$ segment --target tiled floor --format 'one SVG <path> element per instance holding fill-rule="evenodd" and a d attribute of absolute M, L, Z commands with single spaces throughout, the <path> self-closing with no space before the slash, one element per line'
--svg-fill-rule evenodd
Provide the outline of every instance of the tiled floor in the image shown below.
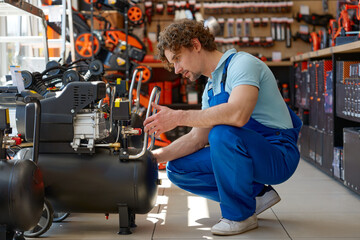
<path fill-rule="evenodd" d="M 351 240 L 360 239 L 360 197 L 344 187 L 338 182 L 324 174 L 307 162 L 301 161 L 298 169 L 292 178 L 285 183 L 275 186 L 283 200 L 277 205 L 258 216 L 259 220 L 259 228 L 240 235 L 225 237 L 213 236 L 210 232 L 211 226 L 216 223 L 220 216 L 220 211 L 217 203 L 188 193 L 176 187 L 168 181 L 164 172 L 159 173 L 163 181 L 159 189 L 158 203 L 150 213 L 136 216 L 137 227 L 132 230 L 134 234 L 128 235 L 117 235 L 118 225 L 118 216 L 114 214 L 110 216 L 109 220 L 105 220 L 104 216 L 99 214 L 72 214 L 63 223 L 53 223 L 49 231 L 43 235 L 41 239 L 124 239 L 128 240 L 137 239 L 141 240 L 154 239 L 167 239 L 171 240 L 190 239 L 274 239 L 283 240 L 287 239 L 302 240 L 323 240 L 327 239 Z"/>

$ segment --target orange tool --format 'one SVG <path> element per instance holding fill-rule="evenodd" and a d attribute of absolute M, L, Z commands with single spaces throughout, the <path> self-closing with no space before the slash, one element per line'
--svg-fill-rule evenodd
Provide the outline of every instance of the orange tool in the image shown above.
<path fill-rule="evenodd" d="M 311 32 L 310 35 L 310 39 L 309 39 L 312 44 L 312 51 L 316 51 L 319 50 L 320 46 L 320 42 L 319 35 L 315 32 Z"/>

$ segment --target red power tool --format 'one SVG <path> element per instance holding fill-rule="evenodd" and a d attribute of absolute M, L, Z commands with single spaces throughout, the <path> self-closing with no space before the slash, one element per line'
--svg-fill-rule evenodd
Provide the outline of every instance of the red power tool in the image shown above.
<path fill-rule="evenodd" d="M 334 32 L 335 30 L 334 23 L 330 21 L 333 25 L 333 26 L 330 25 L 332 33 L 332 46 L 339 45 L 354 41 L 359 39 L 360 35 L 360 33 L 358 30 L 355 32 L 350 32 L 354 30 L 355 23 L 354 22 L 352 18 L 351 20 L 348 10 L 352 9 L 356 10 L 356 19 L 360 21 L 360 11 L 359 13 L 360 5 L 360 0 L 358 4 L 359 5 L 352 5 L 348 4 L 344 5 L 344 9 L 342 10 L 338 19 L 337 24 L 338 25 L 335 34 Z M 358 34 L 356 35 L 358 36 L 354 36 L 354 33 Z"/>

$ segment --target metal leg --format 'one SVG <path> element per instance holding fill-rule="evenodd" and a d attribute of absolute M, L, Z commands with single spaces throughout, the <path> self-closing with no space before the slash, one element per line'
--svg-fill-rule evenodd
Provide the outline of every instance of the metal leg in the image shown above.
<path fill-rule="evenodd" d="M 0 240 L 12 240 L 14 237 L 15 232 L 11 230 L 8 230 L 6 225 L 2 225 L 4 224 L 0 225 Z"/>
<path fill-rule="evenodd" d="M 131 234 L 132 233 L 130 230 L 130 216 L 128 208 L 126 204 L 118 204 L 119 214 L 119 230 L 118 234 L 125 235 Z"/>
<path fill-rule="evenodd" d="M 134 213 L 130 213 L 129 218 L 130 216 L 130 227 L 133 228 L 134 228 L 138 226 L 135 224 L 135 214 Z"/>

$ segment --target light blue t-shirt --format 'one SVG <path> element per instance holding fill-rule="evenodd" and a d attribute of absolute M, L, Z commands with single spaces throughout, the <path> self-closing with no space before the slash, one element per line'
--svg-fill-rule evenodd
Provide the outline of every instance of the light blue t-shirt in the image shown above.
<path fill-rule="evenodd" d="M 256 86 L 259 90 L 258 99 L 254 110 L 251 117 L 264 125 L 271 128 L 284 129 L 294 128 L 293 127 L 289 111 L 279 91 L 274 75 L 264 62 L 249 54 L 244 52 L 238 52 L 237 54 L 235 49 L 232 49 L 225 52 L 211 76 L 208 80 L 202 98 L 202 109 L 209 108 L 208 97 L 208 91 L 211 87 L 215 96 L 221 92 L 221 82 L 222 74 L 226 59 L 233 53 L 236 53 L 230 61 L 227 72 L 225 91 L 231 94 L 232 89 L 239 85 L 249 85 Z"/>

